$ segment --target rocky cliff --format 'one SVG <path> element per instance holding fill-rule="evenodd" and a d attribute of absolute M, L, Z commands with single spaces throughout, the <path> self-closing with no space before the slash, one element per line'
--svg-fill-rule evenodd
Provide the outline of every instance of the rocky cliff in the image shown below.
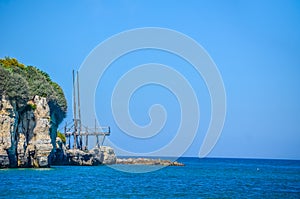
<path fill-rule="evenodd" d="M 50 110 L 46 98 L 36 96 L 25 105 L 21 105 L 15 100 L 7 100 L 5 96 L 0 96 L 0 167 L 48 167 L 50 162 L 48 160 L 50 154 L 53 148 L 50 135 Z"/>
<path fill-rule="evenodd" d="M 60 138 L 56 137 L 56 123 L 51 122 L 50 111 L 46 98 L 35 96 L 33 100 L 28 101 L 26 105 L 21 106 L 15 101 L 9 101 L 3 95 L 0 99 L 0 168 L 13 167 L 48 167 L 52 164 L 57 165 L 71 165 L 92 166 L 104 164 L 116 164 L 116 157 L 113 149 L 107 146 L 103 146 L 100 148 L 94 148 L 88 151 L 84 151 L 77 149 L 71 149 L 67 150 Z"/>
<path fill-rule="evenodd" d="M 55 151 L 55 142 L 58 126 L 66 116 L 67 104 L 63 91 L 57 83 L 53 82 L 48 74 L 33 66 L 27 66 L 19 62 L 14 58 L 5 57 L 4 59 L 0 59 L 0 167 L 49 167 L 49 155 Z"/>

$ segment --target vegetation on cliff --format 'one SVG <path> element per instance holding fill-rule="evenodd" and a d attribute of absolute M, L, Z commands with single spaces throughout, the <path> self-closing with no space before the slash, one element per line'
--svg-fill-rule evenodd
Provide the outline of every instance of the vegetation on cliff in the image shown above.
<path fill-rule="evenodd" d="M 59 131 L 57 131 L 57 138 L 58 136 L 65 145 L 66 143 L 66 138 L 64 134 Z"/>
<path fill-rule="evenodd" d="M 14 58 L 5 57 L 4 59 L 0 59 L 0 96 L 5 95 L 8 99 L 17 101 L 20 103 L 27 104 L 26 106 L 34 109 L 34 105 L 27 103 L 37 95 L 46 98 L 50 107 L 51 115 L 55 117 L 55 122 L 59 124 L 66 116 L 67 104 L 63 91 L 59 85 L 51 80 L 48 74 L 33 66 L 27 66 L 19 62 Z"/>

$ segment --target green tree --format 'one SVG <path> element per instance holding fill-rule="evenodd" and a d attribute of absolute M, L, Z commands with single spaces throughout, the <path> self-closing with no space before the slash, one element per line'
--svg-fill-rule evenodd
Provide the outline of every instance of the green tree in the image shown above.
<path fill-rule="evenodd" d="M 18 100 L 18 102 L 26 102 L 31 99 L 36 95 L 43 97 L 47 99 L 49 105 L 52 118 L 56 124 L 57 125 L 65 118 L 67 109 L 67 103 L 62 89 L 57 83 L 53 82 L 48 74 L 33 66 L 26 66 L 23 64 L 18 62 L 18 60 L 14 58 L 5 57 L 4 59 L 0 59 L 0 97 L 3 95 L 7 96 L 10 100 Z"/>

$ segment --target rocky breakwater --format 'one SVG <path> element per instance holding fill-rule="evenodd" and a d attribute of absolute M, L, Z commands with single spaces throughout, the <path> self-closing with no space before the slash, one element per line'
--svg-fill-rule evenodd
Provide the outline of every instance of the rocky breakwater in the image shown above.
<path fill-rule="evenodd" d="M 50 129 L 50 110 L 46 98 L 36 96 L 25 104 L 18 104 L 18 101 L 14 100 L 7 100 L 5 96 L 0 96 L 0 168 L 9 167 L 48 167 L 49 163 L 48 159 L 53 147 L 51 141 L 49 127 Z"/>
<path fill-rule="evenodd" d="M 172 166 L 184 166 L 184 164 L 176 161 L 173 162 L 169 160 L 156 159 L 144 158 L 117 158 L 116 164 L 120 164 L 135 165 L 155 165 Z"/>

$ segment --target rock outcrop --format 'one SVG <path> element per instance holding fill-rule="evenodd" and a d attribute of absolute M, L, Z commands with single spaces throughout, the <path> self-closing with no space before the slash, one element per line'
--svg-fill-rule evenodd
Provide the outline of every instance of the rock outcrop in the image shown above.
<path fill-rule="evenodd" d="M 15 100 L 8 101 L 5 96 L 1 96 L 0 103 L 0 167 L 48 167 L 49 163 L 48 159 L 53 147 L 51 141 L 49 127 L 50 129 L 50 110 L 46 98 L 36 96 L 26 104 L 19 104 Z"/>
<path fill-rule="evenodd" d="M 117 158 L 114 152 L 113 148 L 112 148 L 108 146 L 102 146 L 101 149 L 101 151 L 103 155 L 103 159 L 102 164 L 111 165 L 111 164 L 115 164 L 117 160 Z"/>
<path fill-rule="evenodd" d="M 66 146 L 65 145 L 61 139 L 62 138 L 56 137 L 56 145 L 55 149 L 52 154 L 51 159 L 51 163 L 54 165 L 68 165 L 67 150 Z"/>
<path fill-rule="evenodd" d="M 94 148 L 90 150 L 70 149 L 66 149 L 65 145 L 62 142 L 60 138 L 57 138 L 57 142 L 55 156 L 54 160 L 52 162 L 53 165 L 68 165 L 89 166 L 95 166 L 103 164 L 115 164 L 117 159 L 113 149 L 112 148 L 107 146 L 103 146 L 99 148 Z"/>

